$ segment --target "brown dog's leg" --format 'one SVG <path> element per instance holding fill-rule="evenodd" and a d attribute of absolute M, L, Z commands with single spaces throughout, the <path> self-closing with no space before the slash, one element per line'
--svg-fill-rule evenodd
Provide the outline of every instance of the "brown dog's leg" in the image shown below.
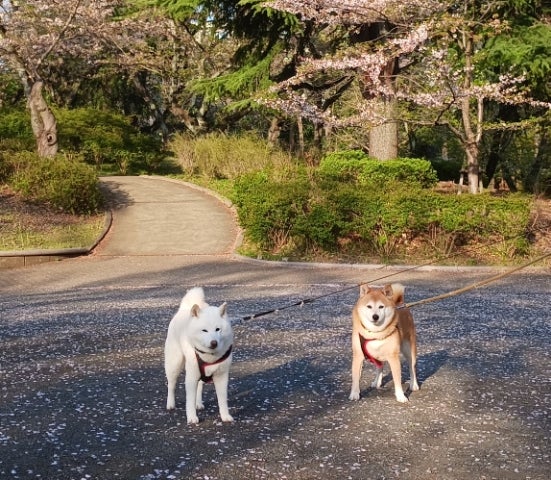
<path fill-rule="evenodd" d="M 416 357 L 417 355 L 416 350 L 416 346 L 415 342 L 411 343 L 406 341 L 402 343 L 403 354 L 406 358 L 408 362 L 410 374 L 410 388 L 413 392 L 419 390 L 416 373 Z"/>
<path fill-rule="evenodd" d="M 360 396 L 360 379 L 362 371 L 363 363 L 363 354 L 358 354 L 354 351 L 352 361 L 352 386 L 351 391 L 349 397 L 350 400 L 359 400 Z"/>
<path fill-rule="evenodd" d="M 403 391 L 401 380 L 401 367 L 399 354 L 394 357 L 390 357 L 388 361 L 390 366 L 395 390 L 395 394 L 397 401 L 404 403 L 408 401 L 408 399 L 405 395 Z"/>

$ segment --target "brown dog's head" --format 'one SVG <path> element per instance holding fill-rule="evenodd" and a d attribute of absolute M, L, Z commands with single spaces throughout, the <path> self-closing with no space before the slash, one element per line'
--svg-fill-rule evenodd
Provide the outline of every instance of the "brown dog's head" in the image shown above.
<path fill-rule="evenodd" d="M 376 332 L 383 331 L 393 321 L 397 305 L 403 304 L 404 296 L 404 288 L 402 284 L 390 284 L 380 287 L 365 285 L 360 285 L 360 297 L 356 305 L 356 310 L 363 327 L 370 331 Z"/>

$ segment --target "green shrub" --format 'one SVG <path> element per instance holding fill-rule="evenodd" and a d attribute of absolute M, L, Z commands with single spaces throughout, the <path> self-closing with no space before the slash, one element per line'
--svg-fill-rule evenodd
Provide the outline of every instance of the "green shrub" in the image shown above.
<path fill-rule="evenodd" d="M 329 153 L 320 162 L 318 169 L 318 173 L 321 177 L 329 180 L 346 181 L 356 181 L 363 168 L 364 163 L 369 161 L 369 157 L 361 150 L 346 150 Z"/>
<path fill-rule="evenodd" d="M 507 259 L 514 255 L 524 255 L 528 250 L 523 237 L 529 221 L 531 198 L 519 194 L 500 197 L 489 195 L 446 195 L 413 184 L 405 186 L 396 180 L 387 181 L 378 188 L 363 187 L 353 182 L 341 182 L 327 176 L 314 176 L 310 178 L 303 172 L 295 172 L 279 179 L 267 172 L 245 175 L 235 183 L 235 200 L 241 224 L 245 229 L 247 238 L 265 252 L 291 254 L 302 257 L 313 251 L 331 254 L 335 252 L 390 259 L 404 257 L 407 251 L 415 251 L 415 238 L 421 239 L 429 250 L 421 254 L 429 256 L 431 244 L 437 254 L 448 254 L 455 248 L 473 241 L 494 242 L 496 255 L 501 259 Z"/>
<path fill-rule="evenodd" d="M 36 147 L 36 142 L 32 130 L 30 116 L 27 110 L 20 110 L 4 109 L 0 111 L 0 150 L 30 150 Z"/>
<path fill-rule="evenodd" d="M 344 182 L 356 182 L 362 185 L 372 186 L 377 189 L 390 182 L 399 182 L 409 185 L 417 185 L 427 188 L 436 184 L 438 178 L 429 161 L 421 159 L 404 158 L 382 161 L 371 159 L 362 151 L 352 150 L 331 153 L 322 159 L 317 173 L 324 180 L 336 180 Z"/>
<path fill-rule="evenodd" d="M 27 198 L 38 202 L 45 203 L 68 212 L 76 214 L 97 212 L 101 205 L 101 196 L 98 186 L 97 174 L 93 168 L 85 164 L 82 160 L 74 159 L 70 160 L 61 154 L 53 158 L 41 158 L 33 152 L 21 152 L 12 157 L 13 172 L 10 181 L 14 189 Z"/>
<path fill-rule="evenodd" d="M 89 108 L 70 109 L 54 109 L 57 124 L 59 148 L 61 152 L 82 155 L 86 162 L 109 173 L 153 173 L 165 168 L 167 154 L 159 137 L 144 134 L 131 124 L 131 119 L 117 113 Z M 7 110 L 0 113 L 0 150 L 20 151 L 36 149 L 36 141 L 33 136 L 29 113 L 25 110 Z"/>
<path fill-rule="evenodd" d="M 76 152 L 82 155 L 85 161 L 99 169 L 105 168 L 105 164 L 112 166 L 117 173 L 125 174 L 134 173 L 152 173 L 157 170 L 162 161 L 167 155 L 164 149 L 160 138 L 140 133 L 138 129 L 131 125 L 131 119 L 117 113 L 89 108 L 69 109 L 60 109 L 55 112 L 57 121 L 59 146 L 61 151 Z"/>
<path fill-rule="evenodd" d="M 326 251 L 332 251 L 336 250 L 338 238 L 342 236 L 342 229 L 346 224 L 340 220 L 336 213 L 329 205 L 321 204 L 309 205 L 302 215 L 298 215 L 291 231 L 292 236 L 295 237 L 293 243 L 306 249 L 310 248 L 314 249 L 321 248 Z"/>
<path fill-rule="evenodd" d="M 375 186 L 377 188 L 390 182 L 400 182 L 402 188 L 408 188 L 412 185 L 417 185 L 424 188 L 428 188 L 434 186 L 438 180 L 437 176 L 429 161 L 421 159 L 406 158 L 400 159 L 381 161 L 375 160 L 369 160 L 364 163 L 362 170 L 358 177 L 359 184 Z"/>
<path fill-rule="evenodd" d="M 267 173 L 263 172 L 245 174 L 236 181 L 234 199 L 238 212 L 240 223 L 245 229 L 246 237 L 267 251 L 280 250 L 290 241 L 297 218 L 303 214 L 309 195 L 309 181 L 306 175 L 297 175 L 291 179 L 271 179 Z"/>

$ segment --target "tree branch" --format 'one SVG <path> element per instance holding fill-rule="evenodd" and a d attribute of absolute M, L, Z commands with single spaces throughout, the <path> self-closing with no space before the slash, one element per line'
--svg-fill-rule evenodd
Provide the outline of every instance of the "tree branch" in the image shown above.
<path fill-rule="evenodd" d="M 42 63 L 51 53 L 55 47 L 59 42 L 75 18 L 82 1 L 83 0 L 77 0 L 74 8 L 72 12 L 68 18 L 65 24 L 56 37 L 52 42 L 48 48 L 44 53 L 38 60 L 36 64 L 36 70 Z"/>

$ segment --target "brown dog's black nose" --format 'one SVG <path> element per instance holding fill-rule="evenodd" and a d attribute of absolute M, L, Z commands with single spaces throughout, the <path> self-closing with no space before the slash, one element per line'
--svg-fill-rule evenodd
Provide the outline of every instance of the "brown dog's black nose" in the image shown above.
<path fill-rule="evenodd" d="M 377 314 L 373 314 L 372 318 L 374 321 L 378 321 L 379 319 L 379 315 Z"/>
<path fill-rule="evenodd" d="M 210 348 L 214 349 L 215 348 L 216 348 L 218 344 L 217 340 L 212 340 L 210 343 Z"/>

